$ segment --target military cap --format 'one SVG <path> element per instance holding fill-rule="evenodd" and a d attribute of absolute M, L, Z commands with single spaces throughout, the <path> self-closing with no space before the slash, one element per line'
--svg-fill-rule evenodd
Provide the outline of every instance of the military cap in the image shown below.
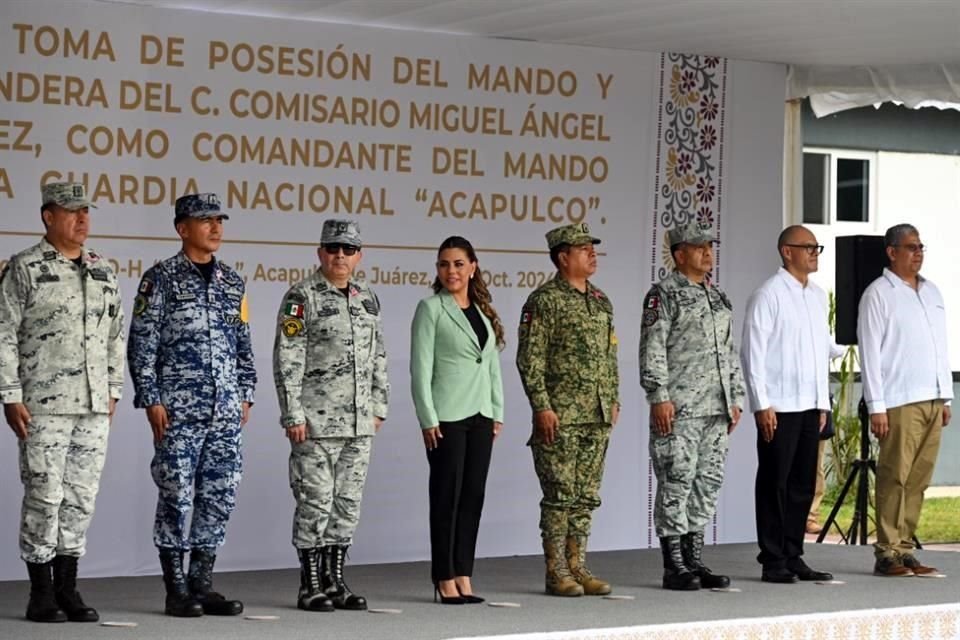
<path fill-rule="evenodd" d="M 175 201 L 175 222 L 187 218 L 201 219 L 213 217 L 220 217 L 226 219 L 230 217 L 221 211 L 221 202 L 219 197 L 214 193 L 186 194 Z"/>
<path fill-rule="evenodd" d="M 362 247 L 359 223 L 357 222 L 344 220 L 328 219 L 323 224 L 321 236 L 321 245 L 336 244 L 341 244 L 358 247 Z"/>
<path fill-rule="evenodd" d="M 673 228 L 667 231 L 667 237 L 670 248 L 683 243 L 695 245 L 701 245 L 707 243 L 720 243 L 715 237 L 710 227 L 696 223 Z"/>
<path fill-rule="evenodd" d="M 585 223 L 578 223 L 564 226 L 553 229 L 545 234 L 549 249 L 553 249 L 558 246 L 566 244 L 568 245 L 599 244 L 601 241 L 590 234 L 589 226 Z"/>
<path fill-rule="evenodd" d="M 71 182 L 54 182 L 41 186 L 42 206 L 54 204 L 71 211 L 77 210 L 85 207 L 92 208 L 98 208 L 87 199 L 85 186 L 81 183 Z"/>

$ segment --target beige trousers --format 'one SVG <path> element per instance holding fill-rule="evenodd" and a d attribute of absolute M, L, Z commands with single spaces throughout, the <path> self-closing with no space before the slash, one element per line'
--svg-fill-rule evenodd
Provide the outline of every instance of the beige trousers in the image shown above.
<path fill-rule="evenodd" d="M 921 513 L 924 491 L 929 486 L 940 445 L 943 420 L 943 400 L 931 400 L 899 406 L 887 410 L 889 433 L 881 440 L 877 466 L 876 493 L 877 538 L 875 549 L 876 557 L 888 557 L 898 554 L 911 554 L 914 548 L 913 539 Z"/>

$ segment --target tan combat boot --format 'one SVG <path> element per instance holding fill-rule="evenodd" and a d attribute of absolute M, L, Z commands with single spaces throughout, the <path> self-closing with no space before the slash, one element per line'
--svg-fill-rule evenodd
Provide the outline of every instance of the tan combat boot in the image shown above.
<path fill-rule="evenodd" d="M 584 595 L 584 589 L 573 577 L 568 567 L 564 552 L 562 539 L 556 540 L 542 539 L 546 565 L 545 585 L 547 594 L 566 597 L 577 597 Z"/>
<path fill-rule="evenodd" d="M 587 567 L 585 562 L 587 536 L 572 536 L 566 538 L 566 557 L 570 571 L 577 583 L 581 585 L 586 595 L 606 595 L 611 593 L 612 589 L 611 585 L 607 582 L 595 577 Z"/>

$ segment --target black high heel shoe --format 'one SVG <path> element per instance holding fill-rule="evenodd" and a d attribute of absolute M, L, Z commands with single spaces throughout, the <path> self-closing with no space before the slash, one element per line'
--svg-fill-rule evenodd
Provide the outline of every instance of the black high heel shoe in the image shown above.
<path fill-rule="evenodd" d="M 460 596 L 463 600 L 465 604 L 475 604 L 482 603 L 486 600 L 484 598 L 471 594 L 467 595 L 461 594 Z"/>
<path fill-rule="evenodd" d="M 439 596 L 439 603 L 445 605 L 461 605 L 467 602 L 462 596 L 445 596 L 440 593 L 438 584 L 434 582 L 434 601 L 436 604 Z"/>

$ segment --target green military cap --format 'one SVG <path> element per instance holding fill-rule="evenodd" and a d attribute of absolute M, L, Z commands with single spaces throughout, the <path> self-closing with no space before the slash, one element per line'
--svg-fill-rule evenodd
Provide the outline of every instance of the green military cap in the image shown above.
<path fill-rule="evenodd" d="M 549 250 L 564 244 L 572 245 L 593 244 L 598 244 L 602 241 L 591 235 L 587 223 L 577 223 L 563 226 L 553 229 L 545 234 Z"/>
<path fill-rule="evenodd" d="M 684 243 L 694 245 L 700 245 L 708 243 L 720 243 L 715 237 L 710 227 L 696 223 L 678 227 L 668 230 L 667 235 L 668 242 L 671 247 Z"/>
<path fill-rule="evenodd" d="M 41 187 L 42 205 L 54 204 L 70 211 L 74 211 L 83 208 L 97 208 L 87 198 L 85 186 L 81 183 L 71 182 L 55 182 L 46 184 Z"/>

